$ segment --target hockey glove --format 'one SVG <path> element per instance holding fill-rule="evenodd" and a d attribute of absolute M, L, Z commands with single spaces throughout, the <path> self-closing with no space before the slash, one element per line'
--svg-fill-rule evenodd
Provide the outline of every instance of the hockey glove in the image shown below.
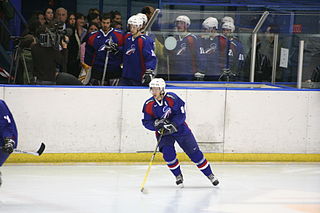
<path fill-rule="evenodd" d="M 200 72 L 196 72 L 194 75 L 195 79 L 201 81 L 204 79 L 205 75 L 204 73 Z"/>
<path fill-rule="evenodd" d="M 11 154 L 13 152 L 14 148 L 14 144 L 15 144 L 14 140 L 13 140 L 10 138 L 5 138 L 4 141 L 4 146 L 2 147 L 2 151 L 8 154 Z"/>
<path fill-rule="evenodd" d="M 113 42 L 112 43 L 108 44 L 110 43 L 106 43 L 105 46 L 106 51 L 112 52 L 113 53 L 117 53 L 119 51 L 118 46 L 118 44 Z"/>
<path fill-rule="evenodd" d="M 142 80 L 142 84 L 147 86 L 151 81 L 153 79 L 154 75 L 154 71 L 150 69 L 147 69 L 144 75 L 143 76 Z"/>
<path fill-rule="evenodd" d="M 159 130 L 163 128 L 165 124 L 166 120 L 167 119 L 161 118 L 163 119 L 156 119 L 154 123 L 154 126 L 156 130 Z"/>
<path fill-rule="evenodd" d="M 159 132 L 160 133 L 165 136 L 165 135 L 169 135 L 177 132 L 178 130 L 176 126 L 174 124 L 167 120 L 166 119 L 163 127 L 163 128 L 160 129 Z"/>

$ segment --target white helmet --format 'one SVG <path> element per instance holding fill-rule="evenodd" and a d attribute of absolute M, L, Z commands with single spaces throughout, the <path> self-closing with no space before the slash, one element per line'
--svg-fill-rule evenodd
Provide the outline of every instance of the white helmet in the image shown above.
<path fill-rule="evenodd" d="M 229 22 L 230 22 L 234 24 L 234 19 L 233 18 L 229 16 L 224 16 L 226 17 L 223 17 L 221 21 L 222 23 Z"/>
<path fill-rule="evenodd" d="M 143 22 L 143 24 L 146 24 L 148 21 L 148 19 L 146 15 L 147 14 L 140 13 L 136 14 L 136 15 L 142 18 Z"/>
<path fill-rule="evenodd" d="M 178 21 L 186 23 L 187 27 L 189 27 L 191 23 L 190 19 L 188 19 L 190 18 L 184 15 L 180 15 L 182 16 L 178 16 L 176 19 L 176 22 L 178 22 Z"/>
<path fill-rule="evenodd" d="M 224 29 L 228 29 L 232 31 L 230 32 L 234 32 L 235 28 L 234 24 L 230 22 L 226 22 L 224 23 L 223 23 L 221 28 Z"/>
<path fill-rule="evenodd" d="M 158 87 L 162 90 L 164 91 L 164 90 L 166 86 L 166 85 L 165 81 L 161 78 L 155 78 L 149 83 L 149 87 L 150 89 L 154 87 Z"/>
<path fill-rule="evenodd" d="M 214 28 L 218 29 L 218 21 L 217 19 L 212 17 L 209 17 L 203 21 L 202 26 L 203 28 L 208 29 L 212 28 L 216 27 Z"/>
<path fill-rule="evenodd" d="M 141 17 L 136 15 L 131 16 L 128 20 L 128 25 L 132 25 L 140 27 L 144 26 L 143 25 L 143 21 Z"/>

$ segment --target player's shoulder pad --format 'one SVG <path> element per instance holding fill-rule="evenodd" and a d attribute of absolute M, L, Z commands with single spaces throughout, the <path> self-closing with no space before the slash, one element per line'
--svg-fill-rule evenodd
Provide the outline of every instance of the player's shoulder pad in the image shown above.
<path fill-rule="evenodd" d="M 175 103 L 178 99 L 178 96 L 174 93 L 170 92 L 166 94 L 165 99 L 169 105 L 170 107 L 174 107 Z"/>
<path fill-rule="evenodd" d="M 167 92 L 166 95 L 166 97 L 171 98 L 174 100 L 178 98 L 176 94 L 172 92 Z"/>
<path fill-rule="evenodd" d="M 198 37 L 197 36 L 193 34 L 190 34 L 186 37 L 190 37 L 196 40 L 198 40 Z"/>
<path fill-rule="evenodd" d="M 153 98 L 152 97 L 147 100 L 146 101 L 144 105 L 145 105 L 145 106 L 149 104 L 153 104 L 155 102 Z"/>
<path fill-rule="evenodd" d="M 147 40 L 147 39 L 146 35 L 142 35 L 139 37 L 145 40 Z"/>
<path fill-rule="evenodd" d="M 153 110 L 153 106 L 154 102 L 155 102 L 153 98 L 152 97 L 148 99 L 145 103 L 143 107 L 143 112 L 148 114 L 152 116 L 154 116 Z"/>

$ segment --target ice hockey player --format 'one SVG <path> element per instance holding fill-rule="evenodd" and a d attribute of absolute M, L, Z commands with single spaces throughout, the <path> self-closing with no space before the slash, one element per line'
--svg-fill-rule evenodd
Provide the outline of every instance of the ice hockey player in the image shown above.
<path fill-rule="evenodd" d="M 159 140 L 160 132 L 162 135 L 161 140 L 159 143 L 159 151 L 163 154 L 163 158 L 167 163 L 168 167 L 176 178 L 176 185 L 183 187 L 183 177 L 178 159 L 176 157 L 176 153 L 174 145 L 176 141 L 183 150 L 211 182 L 215 186 L 219 184 L 219 182 L 212 172 L 210 165 L 199 148 L 194 136 L 185 121 L 186 117 L 185 108 L 185 103 L 174 93 L 171 92 L 165 93 L 165 81 L 161 78 L 155 78 L 150 82 L 149 86 L 152 97 L 146 101 L 143 107 L 144 118 L 142 120 L 143 125 L 148 129 L 152 131 L 156 131 L 156 136 Z"/>
<path fill-rule="evenodd" d="M 4 101 L 0 99 L 0 167 L 2 166 L 9 156 L 17 146 L 18 142 L 18 134 L 16 125 L 13 117 L 8 107 Z M 0 187 L 2 183 L 1 175 L 1 171 L 0 173 Z"/>
<path fill-rule="evenodd" d="M 102 28 L 98 31 L 90 36 L 87 41 L 87 46 L 92 47 L 87 49 L 89 52 L 92 48 L 95 52 L 91 55 L 92 67 L 90 84 L 95 85 L 108 85 L 110 84 L 109 79 L 113 79 L 122 77 L 121 76 L 122 52 L 121 49 L 123 46 L 123 32 L 117 29 L 111 28 L 111 22 L 110 24 L 111 16 L 108 14 L 104 14 L 102 17 L 102 23 L 101 21 Z M 106 72 L 106 76 L 103 84 L 102 83 L 103 72 Z"/>
<path fill-rule="evenodd" d="M 215 59 L 213 61 L 216 67 L 215 68 L 216 70 L 220 70 L 220 80 L 240 80 L 243 73 L 244 59 L 244 51 L 243 46 L 239 39 L 233 35 L 235 28 L 234 24 L 231 22 L 226 22 L 222 24 L 222 34 L 215 37 L 216 55 Z"/>
<path fill-rule="evenodd" d="M 216 18 L 212 17 L 208 17 L 202 22 L 203 34 L 200 40 L 200 59 L 199 68 L 200 66 L 199 72 L 195 73 L 195 76 L 197 80 L 209 80 L 214 81 L 219 79 L 220 75 L 220 70 L 216 70 L 215 68 L 214 59 L 216 56 L 216 42 L 215 44 L 214 39 L 218 34 L 217 32 L 218 28 L 218 21 Z"/>
<path fill-rule="evenodd" d="M 174 80 L 194 80 L 194 75 L 198 70 L 198 66 L 199 52 L 200 54 L 199 47 L 199 42 L 196 36 L 189 32 L 189 28 L 191 23 L 190 18 L 184 15 L 176 17 L 175 23 L 176 29 L 178 33 L 178 36 L 176 36 L 177 44 L 170 57 L 171 65 L 172 63 L 171 72 L 172 73 L 171 78 Z"/>
<path fill-rule="evenodd" d="M 130 17 L 128 21 L 128 25 L 130 29 L 131 34 L 127 34 L 127 38 L 125 39 L 123 53 L 124 51 L 123 60 L 123 71 L 121 80 L 119 85 L 126 86 L 140 86 L 147 85 L 153 78 L 155 74 L 154 72 L 156 67 L 157 62 L 157 58 L 154 51 L 154 41 L 149 37 L 141 33 L 143 25 L 143 19 L 139 16 L 135 15 Z"/>

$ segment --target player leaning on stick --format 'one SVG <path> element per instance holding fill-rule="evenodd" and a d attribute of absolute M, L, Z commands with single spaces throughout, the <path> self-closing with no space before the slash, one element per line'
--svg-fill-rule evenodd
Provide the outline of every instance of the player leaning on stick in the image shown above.
<path fill-rule="evenodd" d="M 177 141 L 179 145 L 189 157 L 212 183 L 215 187 L 219 182 L 212 172 L 210 165 L 199 148 L 194 136 L 185 121 L 186 117 L 184 106 L 186 104 L 174 93 L 171 92 L 165 93 L 165 83 L 163 79 L 159 78 L 155 78 L 150 82 L 149 87 L 153 97 L 149 98 L 145 103 L 143 107 L 144 118 L 142 120 L 143 125 L 148 129 L 156 132 L 156 137 L 159 138 L 161 133 L 163 135 L 159 144 L 159 149 L 163 156 L 164 160 L 166 161 L 169 168 L 176 178 L 176 185 L 183 187 L 183 177 L 181 171 L 179 162 L 176 156 L 176 152 L 173 144 Z"/>
<path fill-rule="evenodd" d="M 4 101 L 0 99 L 0 168 L 9 156 L 17 146 L 18 138 L 18 134 L 15 122 L 11 113 L 8 107 Z M 1 171 L 0 174 L 0 187 L 2 182 L 1 177 Z"/>

